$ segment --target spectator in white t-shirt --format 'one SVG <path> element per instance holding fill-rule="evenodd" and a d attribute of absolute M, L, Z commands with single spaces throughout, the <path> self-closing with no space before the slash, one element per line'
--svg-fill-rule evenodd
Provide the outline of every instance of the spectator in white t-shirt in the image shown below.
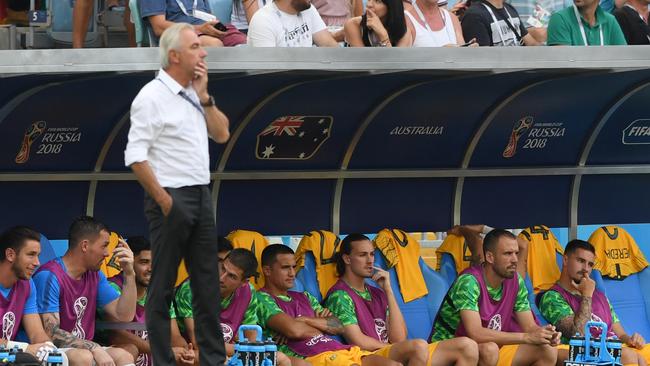
<path fill-rule="evenodd" d="M 276 0 L 267 2 L 267 4 L 254 14 L 249 25 L 248 36 L 248 45 L 255 47 L 310 47 L 314 44 L 320 47 L 335 47 L 339 46 L 327 28 L 316 9 L 309 0 Z"/>

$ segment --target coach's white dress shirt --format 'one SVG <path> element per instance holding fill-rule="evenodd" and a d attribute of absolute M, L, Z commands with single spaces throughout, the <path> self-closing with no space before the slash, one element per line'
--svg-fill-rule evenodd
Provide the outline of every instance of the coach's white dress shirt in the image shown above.
<path fill-rule="evenodd" d="M 138 162 L 148 161 L 161 187 L 174 188 L 195 185 L 206 185 L 210 183 L 208 137 L 206 120 L 196 92 L 191 85 L 186 89 L 161 69 L 156 78 L 143 87 L 131 105 L 131 123 L 125 155 L 125 166 Z M 185 98 L 192 99 L 193 103 Z M 181 93 L 185 93 L 185 97 Z"/>

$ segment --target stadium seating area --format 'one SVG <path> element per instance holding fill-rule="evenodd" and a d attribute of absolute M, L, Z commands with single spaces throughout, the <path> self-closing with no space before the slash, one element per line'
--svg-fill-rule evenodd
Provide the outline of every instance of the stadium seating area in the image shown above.
<path fill-rule="evenodd" d="M 0 49 L 65 48 L 72 46 L 73 10 L 74 0 L 43 0 L 33 1 L 33 8 L 28 0 L 0 0 Z M 121 0 L 118 6 L 109 6 L 110 0 L 94 0 L 91 18 L 84 46 L 89 47 L 126 47 L 134 42 L 139 46 L 156 45 L 151 29 L 139 15 L 138 0 Z M 211 11 L 224 24 L 230 23 L 233 6 L 233 0 L 209 0 Z M 527 1 L 513 0 L 508 2 L 517 7 L 522 16 L 522 21 L 526 21 L 530 16 Z M 613 11 L 614 0 L 601 0 L 601 6 L 607 11 Z M 135 29 L 135 39 L 129 41 L 126 26 L 131 22 Z M 463 5 L 464 1 L 444 1 L 447 8 L 452 9 L 458 3 Z M 622 6 L 623 2 L 617 0 L 616 4 Z M 534 22 L 526 22 L 527 28 Z M 566 6 L 572 3 L 564 1 Z"/>

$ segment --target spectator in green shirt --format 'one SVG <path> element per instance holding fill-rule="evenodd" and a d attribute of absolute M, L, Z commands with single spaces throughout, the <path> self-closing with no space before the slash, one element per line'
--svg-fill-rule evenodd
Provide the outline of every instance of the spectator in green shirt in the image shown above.
<path fill-rule="evenodd" d="M 613 15 L 606 12 L 599 6 L 599 0 L 575 0 L 573 5 L 557 12 L 550 17 L 548 28 L 548 36 L 547 45 L 595 46 L 618 45 L 625 45 L 627 44 L 623 33 L 616 19 Z"/>
<path fill-rule="evenodd" d="M 621 364 L 635 364 L 644 365 L 646 360 L 638 353 L 633 348 L 639 349 L 644 355 L 650 355 L 650 347 L 645 345 L 645 341 L 641 335 L 636 333 L 630 336 L 625 331 L 605 294 L 595 288 L 595 281 L 589 277 L 595 262 L 595 249 L 590 243 L 580 240 L 572 240 L 565 248 L 563 259 L 563 266 L 560 279 L 553 287 L 546 292 L 537 295 L 540 312 L 549 323 L 555 325 L 562 334 L 562 343 L 568 343 L 568 339 L 577 333 L 584 334 L 585 324 L 589 321 L 605 322 L 608 326 L 608 337 L 617 337 L 631 348 L 624 348 L 621 357 Z M 560 347 L 558 354 L 558 360 L 565 360 L 568 356 L 568 347 Z M 599 330 L 593 329 L 592 333 L 600 334 Z"/>
<path fill-rule="evenodd" d="M 478 361 L 478 348 L 477 343 L 466 337 L 456 338 L 430 344 L 421 339 L 407 340 L 407 327 L 394 295 L 388 272 L 373 266 L 375 249 L 373 243 L 363 234 L 349 234 L 341 243 L 336 258 L 336 265 L 340 278 L 329 292 L 325 301 L 325 306 L 340 319 L 344 327 L 343 336 L 348 343 L 410 366 L 427 365 L 435 366 L 454 365 L 476 365 Z M 365 279 L 371 278 L 382 288 L 366 285 Z"/>

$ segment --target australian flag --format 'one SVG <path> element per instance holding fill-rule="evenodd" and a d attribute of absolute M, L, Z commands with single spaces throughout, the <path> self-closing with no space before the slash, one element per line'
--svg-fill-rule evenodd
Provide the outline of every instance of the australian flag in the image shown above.
<path fill-rule="evenodd" d="M 317 152 L 320 147 L 330 136 L 333 123 L 333 118 L 330 116 L 282 116 L 274 120 L 261 132 L 257 136 L 256 155 L 257 159 L 264 160 L 306 160 L 311 158 Z"/>

